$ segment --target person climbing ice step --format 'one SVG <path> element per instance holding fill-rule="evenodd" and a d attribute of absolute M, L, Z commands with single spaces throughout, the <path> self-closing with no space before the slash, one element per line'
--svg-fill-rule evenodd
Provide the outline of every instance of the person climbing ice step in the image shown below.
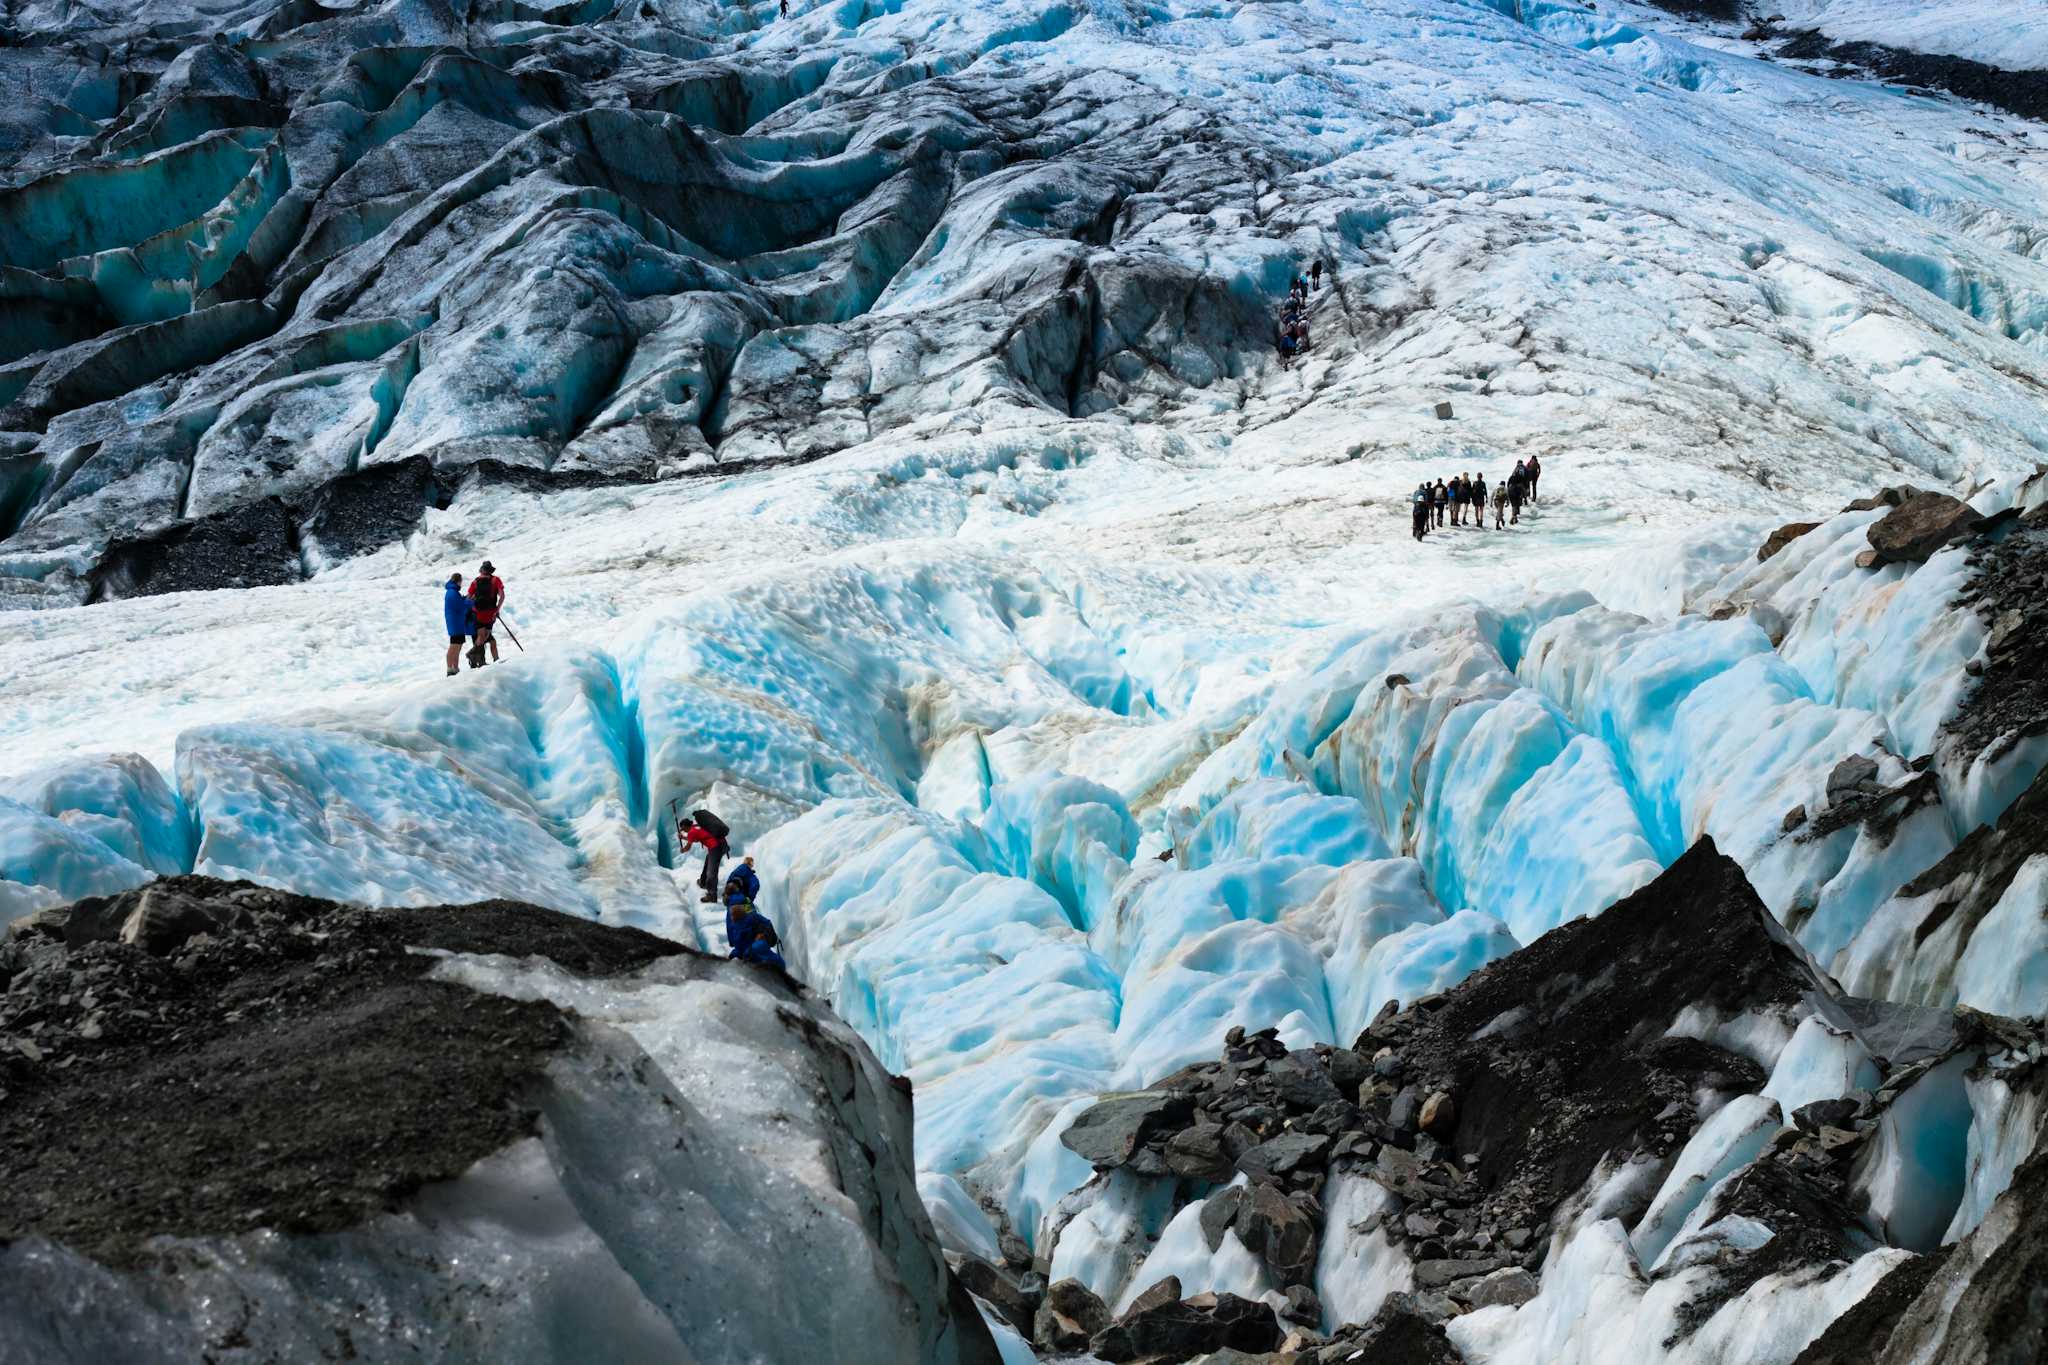
<path fill-rule="evenodd" d="M 780 941 L 772 924 L 756 907 L 753 900 L 738 883 L 737 875 L 725 895 L 726 927 L 730 958 L 762 966 L 772 967 L 786 972 L 788 965 L 776 949 Z"/>
<path fill-rule="evenodd" d="M 709 810 L 699 809 L 692 812 L 687 825 L 679 818 L 677 825 L 679 856 L 700 845 L 705 848 L 704 865 L 698 881 L 702 894 L 701 903 L 717 903 L 720 889 L 719 870 L 729 845 L 730 828 Z"/>

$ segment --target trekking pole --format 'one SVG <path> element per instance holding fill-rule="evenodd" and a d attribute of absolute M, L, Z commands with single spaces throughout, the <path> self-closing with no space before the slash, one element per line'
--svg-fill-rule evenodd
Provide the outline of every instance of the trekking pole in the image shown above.
<path fill-rule="evenodd" d="M 501 614 L 498 619 L 498 623 L 503 625 L 508 636 L 519 650 L 524 653 L 523 646 L 512 631 L 508 618 Z"/>

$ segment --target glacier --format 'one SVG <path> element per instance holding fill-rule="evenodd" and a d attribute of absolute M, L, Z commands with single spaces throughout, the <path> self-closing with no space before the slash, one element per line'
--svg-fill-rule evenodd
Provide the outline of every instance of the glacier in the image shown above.
<path fill-rule="evenodd" d="M 892 4 L 500 3 L 153 0 L 128 12 L 23 0 L 0 24 L 0 629 L 0 922 L 192 873 L 393 911 L 509 898 L 722 954 L 724 928 L 672 833 L 676 811 L 716 809 L 757 866 L 791 969 L 914 1095 L 915 1236 L 1006 1274 L 1077 1283 L 1119 1315 L 1159 1282 L 1253 1299 L 1324 1335 L 1421 1302 L 1465 1361 L 1794 1360 L 1934 1256 L 1955 1268 L 2009 1231 L 2045 1117 L 2024 1023 L 2048 1014 L 2048 700 L 2033 692 L 2048 501 L 2048 127 L 2001 109 L 1790 61 L 1740 23 L 1641 5 L 1531 0 Z M 1233 1029 L 1320 1056 L 1656 884 L 1704 841 L 1734 862 L 1820 989 L 1961 1022 L 1935 1055 L 1909 1058 L 1872 1018 L 1820 1007 L 1684 1011 L 1667 1037 L 1721 1050 L 1757 1074 L 1696 1104 L 1652 1161 L 1615 1156 L 1558 1206 L 1526 1301 L 1458 1304 L 1418 1278 L 1402 1195 L 1332 1165 L 1311 1275 L 1290 1281 L 1242 1225 L 1209 1236 L 1244 1184 L 1098 1169 L 1060 1139 L 1091 1106 L 1210 1062 Z M 1759 1171 L 1824 1130 L 1799 1111 L 1854 1099 L 1856 1226 L 1800 1231 L 1806 1254 L 1718 1299 L 1713 1264 L 1793 1237 L 1758 1210 Z M 2041 15 L 1820 1 L 1775 7 L 1783 28 L 2023 70 L 2045 66 Z M 675 983 L 581 985 L 528 963 L 450 965 L 464 988 L 546 1000 L 622 1029 L 682 1095 L 710 1082 Z M 1538 453 L 1549 477 L 1514 529 L 1408 535 L 1406 489 Z M 441 678 L 438 583 L 490 556 L 524 646 L 484 671 Z M 615 1233 L 568 1174 L 521 1148 L 474 1179 L 528 1188 L 645 1285 L 680 1249 Z M 1873 534 L 1915 487 L 1966 501 L 1969 524 L 1927 555 L 1875 563 Z M 1313 351 L 1288 370 L 1271 353 L 1274 308 L 1311 259 Z M 1044 1347 L 984 1295 L 981 1311 L 1005 1360 Z M 806 1320 L 717 1358 L 796 1359 Z"/>

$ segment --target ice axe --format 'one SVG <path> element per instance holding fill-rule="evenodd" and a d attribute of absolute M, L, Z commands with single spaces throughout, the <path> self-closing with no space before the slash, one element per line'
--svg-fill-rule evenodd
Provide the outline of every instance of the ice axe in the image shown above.
<path fill-rule="evenodd" d="M 519 650 L 524 653 L 523 646 L 513 632 L 508 619 L 501 613 L 497 619 L 497 624 L 503 625 L 508 636 Z"/>

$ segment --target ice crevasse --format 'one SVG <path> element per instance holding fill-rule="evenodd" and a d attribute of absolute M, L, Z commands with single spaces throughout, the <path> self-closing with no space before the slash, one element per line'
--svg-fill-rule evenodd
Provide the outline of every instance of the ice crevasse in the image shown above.
<path fill-rule="evenodd" d="M 1029 1237 L 1087 1170 L 1050 1139 L 1079 1099 L 1144 1083 L 1209 1053 L 1229 1025 L 1278 1025 L 1289 1044 L 1346 1043 L 1382 1005 L 1439 990 L 1565 921 L 1620 900 L 1705 834 L 1742 863 L 1767 903 L 1822 965 L 1848 963 L 1889 934 L 1900 888 L 1986 823 L 2041 767 L 2038 745 L 1964 756 L 1945 748 L 1942 725 L 1967 699 L 1963 666 L 1986 648 L 1984 626 L 1957 599 L 1968 577 L 1966 550 L 1872 572 L 1853 564 L 1872 513 L 1833 517 L 1763 564 L 1682 562 L 1691 609 L 1660 620 L 1614 610 L 1577 591 L 1498 608 L 1479 603 L 1329 639 L 1320 659 L 1294 676 L 1205 684 L 1211 659 L 1169 628 L 1090 613 L 1070 583 L 992 564 L 906 560 L 697 599 L 637 628 L 620 646 L 527 660 L 386 708 L 196 729 L 179 741 L 175 786 L 138 758 L 83 761 L 8 782 L 0 815 L 13 913 L 187 869 L 401 906 L 506 894 L 723 947 L 674 864 L 667 812 L 705 802 L 726 813 L 759 863 L 793 963 L 918 1091 L 920 1168 L 960 1182 Z M 1983 922 L 2012 952 L 2039 954 L 2042 926 L 2023 904 L 2040 879 L 2030 863 Z M 2020 1004 L 1964 947 L 1926 1003 Z M 1857 788 L 1829 787 L 1836 766 L 1867 758 Z"/>

